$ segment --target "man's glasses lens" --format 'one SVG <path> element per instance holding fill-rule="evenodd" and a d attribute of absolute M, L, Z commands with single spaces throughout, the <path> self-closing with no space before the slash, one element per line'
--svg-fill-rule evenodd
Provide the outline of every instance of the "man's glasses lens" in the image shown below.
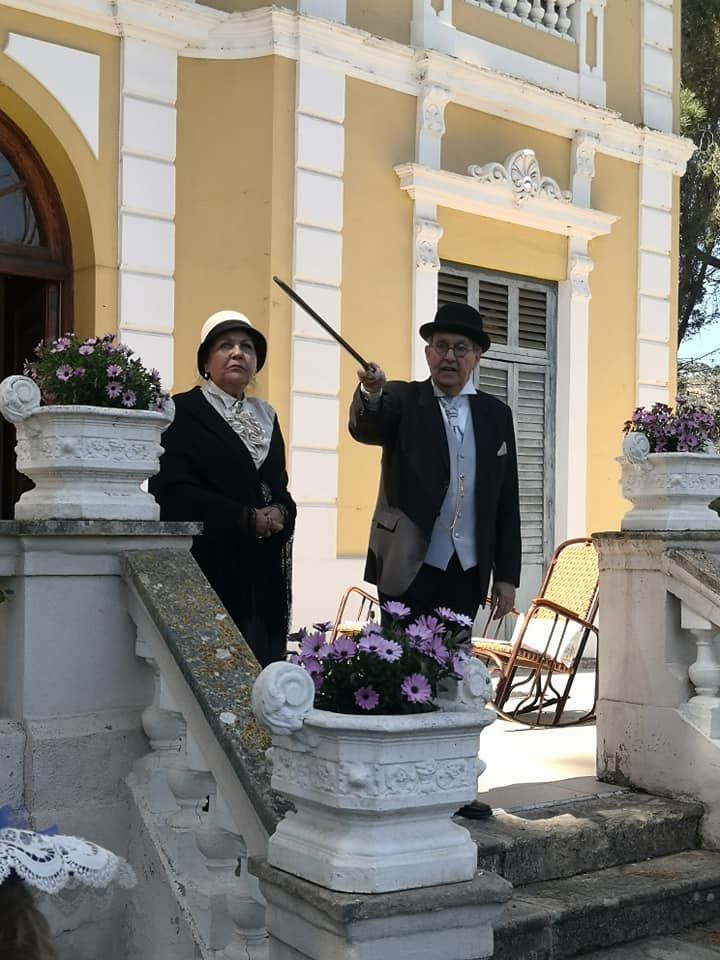
<path fill-rule="evenodd" d="M 440 356 L 445 356 L 452 349 L 455 356 L 459 358 L 465 357 L 472 349 L 471 345 L 462 342 L 455 344 L 449 344 L 443 340 L 432 344 L 434 351 Z"/>

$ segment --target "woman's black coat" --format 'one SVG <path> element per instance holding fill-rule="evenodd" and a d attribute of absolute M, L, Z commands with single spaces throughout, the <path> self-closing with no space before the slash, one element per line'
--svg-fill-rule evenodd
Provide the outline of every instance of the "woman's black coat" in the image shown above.
<path fill-rule="evenodd" d="M 199 387 L 173 397 L 176 410 L 174 421 L 162 436 L 164 451 L 159 473 L 148 486 L 160 505 L 162 520 L 203 521 L 203 534 L 194 538 L 193 555 L 262 665 L 284 658 L 290 606 L 290 548 L 297 509 L 288 491 L 284 444 L 276 417 L 268 455 L 258 470 L 246 446 L 222 417 L 210 406 Z M 283 530 L 267 539 L 256 539 L 253 512 L 270 502 L 283 505 L 288 517 Z"/>

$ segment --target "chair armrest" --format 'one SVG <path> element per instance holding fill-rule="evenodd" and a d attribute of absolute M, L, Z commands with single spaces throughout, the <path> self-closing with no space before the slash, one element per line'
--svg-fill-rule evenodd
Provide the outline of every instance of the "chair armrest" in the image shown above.
<path fill-rule="evenodd" d="M 537 598 L 533 600 L 527 616 L 527 620 L 532 618 L 534 610 L 540 608 L 547 609 L 590 630 L 598 635 L 598 628 L 593 624 L 580 617 L 568 608 L 549 600 L 542 598 Z"/>

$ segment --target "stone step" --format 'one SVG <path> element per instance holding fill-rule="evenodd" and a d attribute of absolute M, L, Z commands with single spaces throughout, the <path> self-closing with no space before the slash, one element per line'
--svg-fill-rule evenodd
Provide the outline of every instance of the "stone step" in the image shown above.
<path fill-rule="evenodd" d="M 559 960 L 626 942 L 632 939 L 669 933 L 685 927 L 720 919 L 720 853 L 701 850 L 691 850 L 642 862 L 630 863 L 572 877 L 528 885 L 518 889 L 495 927 L 495 950 L 492 960 Z"/>
<path fill-rule="evenodd" d="M 573 876 L 591 871 L 675 853 L 699 846 L 698 829 L 704 808 L 697 803 L 675 801 L 649 795 L 629 792 L 624 794 L 563 803 L 513 813 L 497 812 L 492 819 L 484 821 L 462 820 L 478 846 L 478 869 L 499 873 L 517 887 L 527 884 Z"/>
<path fill-rule="evenodd" d="M 620 946 L 593 952 L 582 956 L 581 960 L 720 960 L 720 922 L 716 922 L 695 926 L 668 936 L 645 938 Z"/>

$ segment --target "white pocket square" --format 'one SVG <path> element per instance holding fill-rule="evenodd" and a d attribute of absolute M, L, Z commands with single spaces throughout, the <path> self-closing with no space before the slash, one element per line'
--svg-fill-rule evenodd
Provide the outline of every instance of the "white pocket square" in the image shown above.
<path fill-rule="evenodd" d="M 497 457 L 507 455 L 507 445 L 505 441 L 504 440 L 497 452 Z"/>

